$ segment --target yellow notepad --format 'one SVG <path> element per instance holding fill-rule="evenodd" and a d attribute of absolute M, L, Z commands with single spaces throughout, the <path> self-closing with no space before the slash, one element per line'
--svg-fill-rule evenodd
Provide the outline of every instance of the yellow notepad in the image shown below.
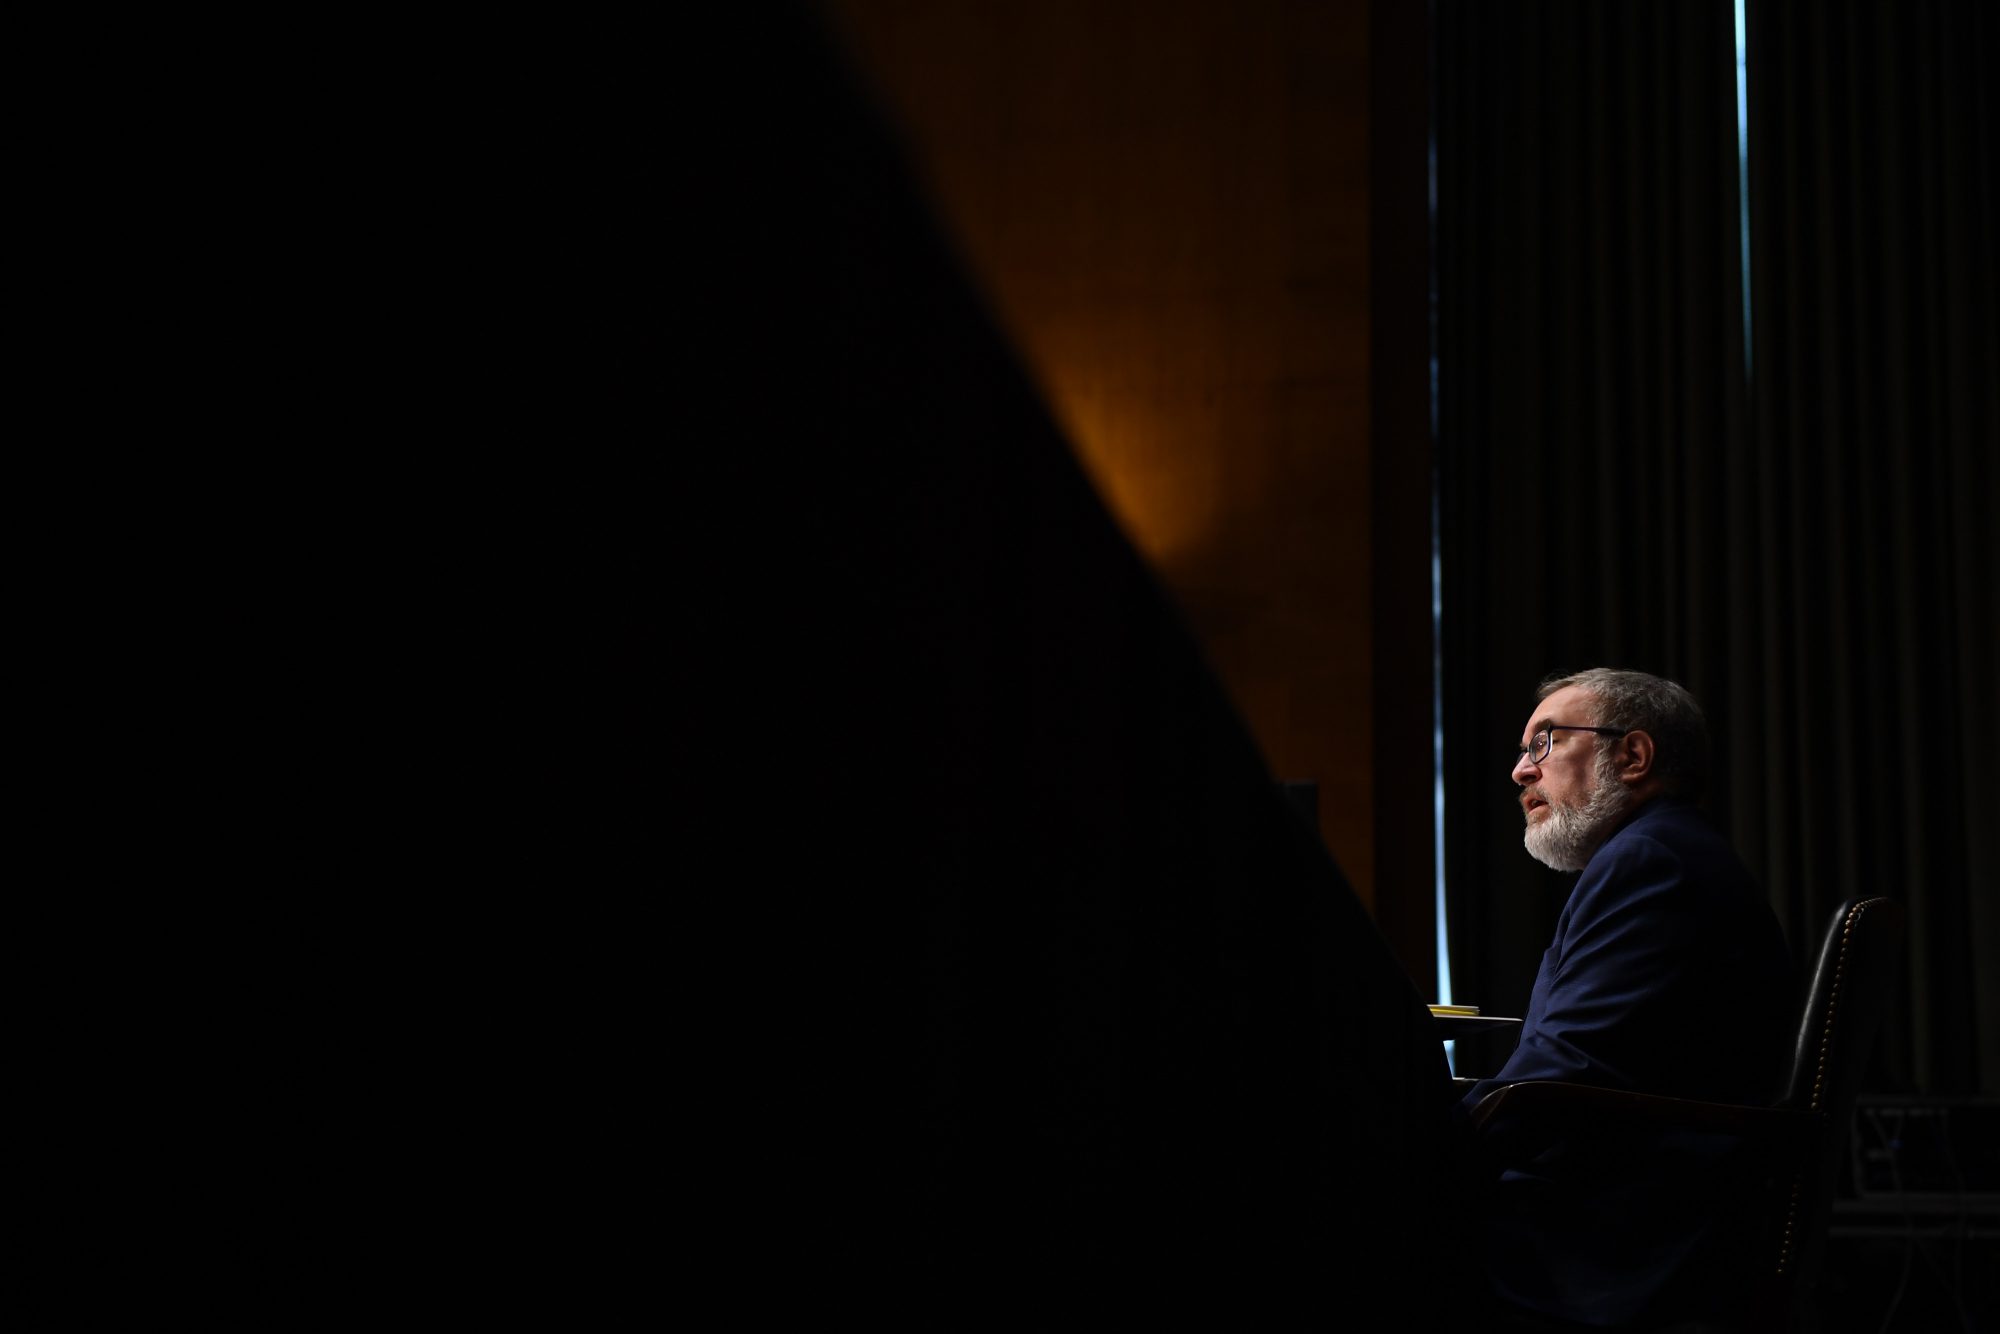
<path fill-rule="evenodd" d="M 1427 1007 L 1435 1015 L 1462 1016 L 1477 1016 L 1480 1012 L 1479 1007 L 1475 1006 L 1447 1005 L 1438 1005 L 1434 1004 Z"/>

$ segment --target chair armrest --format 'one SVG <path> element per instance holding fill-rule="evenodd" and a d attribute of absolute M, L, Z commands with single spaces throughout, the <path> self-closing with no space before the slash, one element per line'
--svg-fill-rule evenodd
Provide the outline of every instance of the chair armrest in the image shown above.
<path fill-rule="evenodd" d="M 1559 1134 L 1568 1129 L 1630 1129 L 1671 1130 L 1730 1135 L 1771 1148 L 1803 1154 L 1813 1141 L 1822 1118 L 1818 1114 L 1782 1108 L 1712 1103 L 1553 1081 L 1527 1081 L 1500 1087 L 1481 1100 L 1469 1113 L 1473 1130 L 1484 1138 L 1511 1138 L 1516 1128 L 1539 1135 Z"/>

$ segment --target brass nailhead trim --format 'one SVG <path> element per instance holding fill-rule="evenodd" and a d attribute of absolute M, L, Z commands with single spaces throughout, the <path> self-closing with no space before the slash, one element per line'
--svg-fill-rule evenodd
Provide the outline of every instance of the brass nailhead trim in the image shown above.
<path fill-rule="evenodd" d="M 1810 1109 L 1815 1112 L 1821 1111 L 1826 1079 L 1826 1071 L 1846 963 L 1854 928 L 1866 904 L 1858 904 L 1848 914 L 1844 922 L 1827 1017 L 1822 1032 Z M 1786 1273 L 1793 1257 L 1793 1243 L 1799 1196 L 1802 1183 L 1799 1176 L 1795 1175 L 1787 1211 L 1777 1269 L 1780 1276 Z"/>

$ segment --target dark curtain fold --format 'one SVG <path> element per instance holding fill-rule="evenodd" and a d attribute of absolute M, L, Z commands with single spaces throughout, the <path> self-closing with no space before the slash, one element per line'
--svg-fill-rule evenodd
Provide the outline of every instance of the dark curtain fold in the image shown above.
<path fill-rule="evenodd" d="M 1522 1005 L 1567 882 L 1522 853 L 1505 765 L 1541 674 L 1601 663 L 1637 667 L 1682 679 L 1705 703 L 1718 741 L 1711 809 L 1766 886 L 1794 942 L 1807 942 L 1842 896 L 1886 891 L 1910 902 L 1910 971 L 1873 1075 L 1877 1086 L 1955 1093 L 2000 1089 L 1995 860 L 1979 824 L 1993 806 L 2000 554 L 1995 535 L 1996 384 L 1992 95 L 1979 78 L 1995 19 L 1976 5 L 1750 5 L 1751 347 L 1746 364 L 1731 6 L 1439 3 L 1437 10 L 1439 486 L 1443 562 L 1448 883 L 1458 995 L 1501 1009 Z"/>
<path fill-rule="evenodd" d="M 1475 0 L 1440 0 L 1437 12 L 1439 494 L 1443 568 L 1448 890 L 1457 995 L 1518 1014 L 1569 882 L 1526 857 L 1507 769 L 1536 683 L 1546 672 L 1612 662 L 1674 675 L 1712 703 L 1725 734 L 1733 725 L 1721 671 L 1739 628 L 1726 613 L 1738 573 L 1710 535 L 1727 522 L 1729 461 L 1742 451 L 1745 432 L 1732 17 L 1729 5 L 1559 3 L 1495 6 Z"/>
<path fill-rule="evenodd" d="M 2000 1092 L 2000 869 L 1983 824 L 2000 803 L 1994 770 L 2000 663 L 2000 473 L 2000 338 L 1996 338 L 1994 95 L 1987 79 L 2000 22 L 1980 3 L 1757 3 L 1749 7 L 1755 454 L 1738 464 L 1744 512 L 1729 534 L 1735 559 L 1751 570 L 1762 630 L 1733 687 L 1758 700 L 1762 745 L 1732 750 L 1737 841 L 1758 860 L 1774 899 L 1793 920 L 1818 920 L 1846 895 L 1889 891 L 1910 906 L 1907 1000 L 1885 1031 L 1882 1078 L 1937 1093 Z"/>

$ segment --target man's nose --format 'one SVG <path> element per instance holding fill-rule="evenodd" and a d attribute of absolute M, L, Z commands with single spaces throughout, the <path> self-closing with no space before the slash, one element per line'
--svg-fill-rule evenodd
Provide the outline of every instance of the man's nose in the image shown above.
<path fill-rule="evenodd" d="M 1525 750 L 1518 757 L 1511 776 L 1516 785 L 1525 787 L 1539 777 L 1539 767 Z"/>

